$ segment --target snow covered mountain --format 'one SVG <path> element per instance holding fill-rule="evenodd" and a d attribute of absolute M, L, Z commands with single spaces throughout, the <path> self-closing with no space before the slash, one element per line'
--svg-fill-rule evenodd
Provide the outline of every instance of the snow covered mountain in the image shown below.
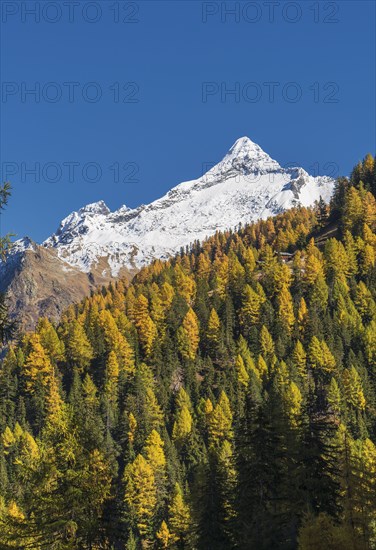
<path fill-rule="evenodd" d="M 61 222 L 58 231 L 43 243 L 44 247 L 56 249 L 61 259 L 85 272 L 89 272 L 99 258 L 107 257 L 112 276 L 116 276 L 122 267 L 138 268 L 156 258 L 165 258 L 197 239 L 201 240 L 219 230 L 223 230 L 261 218 L 265 218 L 297 205 L 310 206 L 321 196 L 328 202 L 333 188 L 333 179 L 326 177 L 313 177 L 301 168 L 283 168 L 257 145 L 246 136 L 237 140 L 222 160 L 199 179 L 182 183 L 170 190 L 166 195 L 150 204 L 133 209 L 123 206 L 114 212 L 110 211 L 103 201 L 91 204 L 71 214 Z"/>
<path fill-rule="evenodd" d="M 112 213 L 102 200 L 85 206 L 62 221 L 57 231 L 41 245 L 37 245 L 27 238 L 17 241 L 5 263 L 0 263 L 0 291 L 8 290 L 13 311 L 18 315 L 27 312 L 25 326 L 31 329 L 39 314 L 57 318 L 69 303 L 82 298 L 98 285 L 106 284 L 114 277 L 121 276 L 130 278 L 141 267 L 155 258 L 166 258 L 196 240 L 202 240 L 220 230 L 224 230 L 262 218 L 266 218 L 297 205 L 310 206 L 321 197 L 328 202 L 333 190 L 334 180 L 328 177 L 312 177 L 302 168 L 283 168 L 247 136 L 237 140 L 222 160 L 199 179 L 181 183 L 172 189 L 163 197 L 149 204 L 133 209 L 123 206 Z"/>

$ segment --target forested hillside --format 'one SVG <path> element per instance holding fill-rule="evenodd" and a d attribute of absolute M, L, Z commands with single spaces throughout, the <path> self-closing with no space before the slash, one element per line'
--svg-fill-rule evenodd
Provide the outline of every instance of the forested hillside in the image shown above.
<path fill-rule="evenodd" d="M 157 261 L 140 271 L 128 288 L 121 280 L 68 309 L 57 326 L 41 318 L 35 332 L 24 335 L 7 352 L 0 370 L 0 549 L 135 549 L 359 550 L 376 548 L 376 162 L 370 154 L 353 171 L 350 180 L 339 178 L 330 208 L 322 201 L 313 209 L 299 208 L 196 244 L 167 262 Z"/>

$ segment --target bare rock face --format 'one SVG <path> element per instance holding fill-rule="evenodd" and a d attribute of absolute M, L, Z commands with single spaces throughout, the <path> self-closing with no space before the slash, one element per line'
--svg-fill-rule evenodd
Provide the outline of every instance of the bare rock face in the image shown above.
<path fill-rule="evenodd" d="M 52 320 L 58 320 L 61 314 L 70 304 L 80 301 L 92 291 L 103 285 L 107 285 L 113 279 L 106 258 L 100 258 L 90 273 L 83 272 L 79 269 L 68 264 L 59 257 L 55 249 L 49 249 L 31 242 L 27 249 L 13 253 L 7 262 L 0 266 L 0 291 L 7 292 L 11 317 L 16 318 L 22 330 L 32 330 L 40 316 L 45 316 Z M 119 275 L 129 281 L 133 274 L 129 269 L 123 269 Z"/>

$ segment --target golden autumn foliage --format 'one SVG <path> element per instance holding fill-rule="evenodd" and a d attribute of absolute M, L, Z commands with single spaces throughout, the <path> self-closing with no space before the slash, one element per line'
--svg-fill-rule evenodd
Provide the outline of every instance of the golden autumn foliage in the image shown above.
<path fill-rule="evenodd" d="M 342 379 L 344 390 L 344 394 L 347 404 L 355 409 L 364 410 L 366 403 L 363 391 L 360 376 L 356 370 L 353 366 L 348 369 L 345 369 L 342 374 Z"/>
<path fill-rule="evenodd" d="M 172 537 L 167 525 L 165 521 L 163 520 L 160 528 L 158 532 L 157 530 L 156 537 L 159 543 L 159 547 L 165 549 L 169 547 Z"/>
<path fill-rule="evenodd" d="M 149 531 L 151 522 L 157 502 L 157 490 L 153 468 L 143 456 L 139 454 L 132 463 L 128 464 L 125 470 L 124 475 L 125 494 L 124 499 L 131 517 L 140 534 L 145 536 Z"/>
<path fill-rule="evenodd" d="M 220 396 L 217 405 L 213 409 L 209 416 L 208 433 L 209 431 L 209 440 L 212 445 L 217 445 L 221 440 L 232 437 L 232 420 L 233 418 L 228 397 L 223 391 Z"/>
<path fill-rule="evenodd" d="M 328 346 L 324 340 L 320 341 L 315 335 L 311 341 L 308 348 L 308 357 L 310 365 L 314 369 L 321 369 L 329 372 L 334 370 L 336 365 L 335 359 L 330 351 Z"/>
<path fill-rule="evenodd" d="M 163 448 L 164 444 L 159 434 L 156 430 L 152 430 L 145 443 L 144 452 L 145 456 L 149 463 L 152 467 L 155 472 L 163 472 L 166 465 L 166 460 Z"/>
<path fill-rule="evenodd" d="M 243 304 L 240 313 L 240 319 L 243 327 L 245 328 L 246 332 L 251 328 L 251 326 L 257 323 L 259 319 L 260 311 L 261 307 L 265 300 L 265 296 L 260 287 L 257 287 L 257 290 L 253 290 L 249 285 L 246 285 L 243 294 Z"/>
<path fill-rule="evenodd" d="M 149 314 L 148 305 L 148 301 L 146 297 L 141 294 L 136 300 L 134 308 L 134 312 L 135 326 L 136 326 L 141 344 L 142 345 L 146 355 L 149 355 L 153 344 L 157 336 L 157 329 L 154 323 Z"/>
<path fill-rule="evenodd" d="M 220 321 L 216 309 L 212 308 L 209 316 L 207 328 L 206 337 L 209 342 L 209 344 L 215 347 L 219 343 L 220 335 Z"/>
<path fill-rule="evenodd" d="M 185 502 L 183 493 L 180 486 L 177 482 L 174 488 L 173 497 L 168 509 L 169 521 L 172 536 L 174 542 L 183 541 L 187 535 L 188 535 L 191 523 L 191 515 L 189 507 Z"/>
<path fill-rule="evenodd" d="M 24 367 L 24 374 L 26 381 L 26 386 L 29 392 L 34 392 L 36 385 L 39 381 L 43 386 L 47 386 L 52 375 L 52 365 L 48 356 L 44 348 L 41 343 L 40 338 L 38 334 L 33 334 L 29 336 L 27 343 L 28 351 Z"/>
<path fill-rule="evenodd" d="M 203 243 L 195 242 L 172 258 L 152 262 L 135 275 L 132 281 L 117 281 L 68 308 L 57 325 L 41 318 L 35 330 L 11 344 L 0 363 L 0 547 L 75 550 L 168 548 L 172 550 L 191 548 L 271 548 L 353 550 L 372 549 L 376 544 L 376 452 L 375 448 L 376 280 L 375 200 L 371 195 L 375 166 L 373 157 L 366 157 L 349 180 L 339 180 L 330 206 L 321 201 L 312 209 L 296 208 L 268 219 L 213 235 Z"/>
<path fill-rule="evenodd" d="M 182 324 L 179 328 L 177 334 L 177 340 L 180 352 L 183 358 L 192 360 L 195 358 L 199 343 L 199 328 L 198 321 L 197 317 L 192 308 L 190 308 L 184 318 Z"/>
<path fill-rule="evenodd" d="M 245 365 L 241 355 L 238 355 L 236 359 L 235 366 L 239 383 L 245 386 L 247 386 L 247 385 L 249 381 L 249 375 L 245 367 Z"/>
<path fill-rule="evenodd" d="M 173 439 L 182 442 L 191 433 L 192 429 L 192 417 L 188 407 L 184 405 L 182 408 L 180 408 L 176 414 L 176 418 L 173 427 L 172 435 Z"/>

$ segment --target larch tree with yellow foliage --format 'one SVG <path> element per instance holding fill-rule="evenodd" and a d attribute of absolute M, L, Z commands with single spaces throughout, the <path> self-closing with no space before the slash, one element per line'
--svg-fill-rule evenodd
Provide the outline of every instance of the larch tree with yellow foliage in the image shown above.
<path fill-rule="evenodd" d="M 35 390 L 38 383 L 43 387 L 47 387 L 53 372 L 53 368 L 48 355 L 42 345 L 38 334 L 32 334 L 28 339 L 28 352 L 24 366 L 24 375 L 26 382 L 26 388 L 28 392 L 33 393 Z"/>
<path fill-rule="evenodd" d="M 278 313 L 284 327 L 289 333 L 294 325 L 295 319 L 294 310 L 292 297 L 290 292 L 285 284 L 280 291 L 277 298 L 278 304 Z"/>
<path fill-rule="evenodd" d="M 135 325 L 137 329 L 140 341 L 146 356 L 147 356 L 151 353 L 154 342 L 157 336 L 157 329 L 155 324 L 151 318 L 149 314 L 148 305 L 148 300 L 144 295 L 140 294 L 136 300 L 134 310 Z"/>
<path fill-rule="evenodd" d="M 215 353 L 218 349 L 219 344 L 221 336 L 221 326 L 219 317 L 215 309 L 212 307 L 208 321 L 206 333 L 206 338 L 208 343 L 208 347 L 210 352 Z"/>
<path fill-rule="evenodd" d="M 84 371 L 89 365 L 94 356 L 94 352 L 83 327 L 78 321 L 73 321 L 69 326 L 68 333 L 65 339 L 65 344 L 67 357 L 72 366 L 77 368 L 81 371 Z"/>
<path fill-rule="evenodd" d="M 199 335 L 199 326 L 197 317 L 192 308 L 189 309 L 184 318 L 182 324 L 179 328 L 177 332 L 177 340 L 180 352 L 183 358 L 192 360 L 195 358 L 200 340 Z"/>
<path fill-rule="evenodd" d="M 124 498 L 128 513 L 131 519 L 131 523 L 138 532 L 143 540 L 151 537 L 152 533 L 152 525 L 157 503 L 157 487 L 154 472 L 152 467 L 146 459 L 139 453 L 134 461 L 126 466 L 124 473 L 124 483 L 125 491 Z"/>
<path fill-rule="evenodd" d="M 183 492 L 178 482 L 174 487 L 173 495 L 168 508 L 169 523 L 173 542 L 178 543 L 182 546 L 187 543 L 192 522 L 190 509 L 184 498 Z"/>

